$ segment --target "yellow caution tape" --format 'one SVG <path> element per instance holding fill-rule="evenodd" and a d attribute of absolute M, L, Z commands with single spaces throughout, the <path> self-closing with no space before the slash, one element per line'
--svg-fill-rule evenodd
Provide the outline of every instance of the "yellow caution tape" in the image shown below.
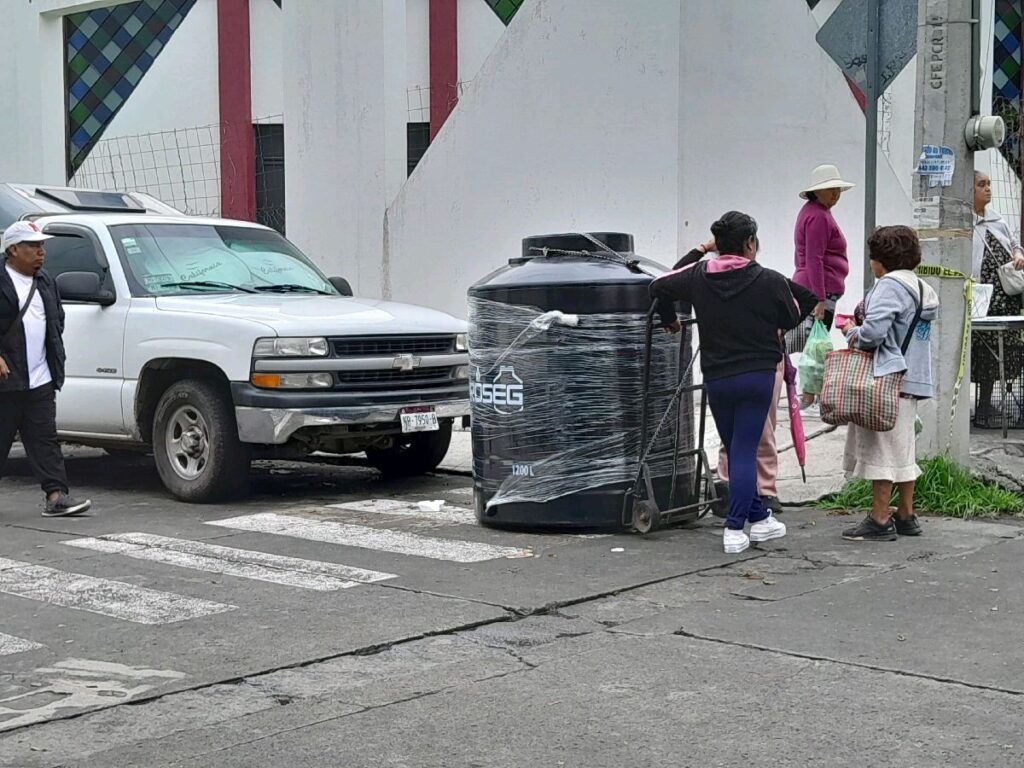
<path fill-rule="evenodd" d="M 971 310 L 973 298 L 973 280 L 961 272 L 943 267 L 922 264 L 916 268 L 915 272 L 918 276 L 945 279 L 958 279 L 964 282 L 964 289 L 965 306 L 961 339 L 961 347 L 959 365 L 956 381 L 954 386 L 950 417 L 950 430 L 945 453 L 949 453 L 953 443 L 955 417 L 963 381 L 965 377 L 967 356 L 970 343 L 971 327 Z"/>

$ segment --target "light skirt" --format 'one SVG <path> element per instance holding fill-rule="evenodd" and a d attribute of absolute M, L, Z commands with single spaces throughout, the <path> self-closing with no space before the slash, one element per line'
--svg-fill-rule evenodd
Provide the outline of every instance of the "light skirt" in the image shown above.
<path fill-rule="evenodd" d="M 853 425 L 848 426 L 845 448 L 844 469 L 854 477 L 869 480 L 880 480 L 898 483 L 914 481 L 920 476 L 921 471 L 916 462 L 916 440 L 915 425 L 918 401 L 901 397 L 896 425 L 893 430 L 886 432 L 876 432 Z"/>

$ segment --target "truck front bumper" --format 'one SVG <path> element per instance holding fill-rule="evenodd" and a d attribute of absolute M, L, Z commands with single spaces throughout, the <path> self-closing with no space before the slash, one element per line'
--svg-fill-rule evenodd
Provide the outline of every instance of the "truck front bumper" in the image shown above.
<path fill-rule="evenodd" d="M 366 406 L 285 408 L 241 406 L 234 407 L 240 440 L 246 443 L 273 445 L 285 444 L 296 431 L 307 428 L 329 428 L 334 426 L 397 423 L 401 409 L 413 405 L 432 405 L 439 419 L 452 419 L 469 415 L 470 411 L 469 399 L 437 403 L 419 403 Z"/>

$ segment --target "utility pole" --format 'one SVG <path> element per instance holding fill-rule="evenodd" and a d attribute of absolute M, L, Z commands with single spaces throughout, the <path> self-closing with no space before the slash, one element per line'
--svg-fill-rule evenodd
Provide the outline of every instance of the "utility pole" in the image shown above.
<path fill-rule="evenodd" d="M 929 186 L 928 176 L 918 175 L 914 179 L 915 207 L 926 211 L 919 224 L 924 263 L 938 266 L 970 276 L 972 267 L 973 191 L 973 155 L 965 141 L 965 126 L 976 107 L 978 89 L 978 50 L 972 50 L 973 29 L 977 22 L 977 0 L 919 0 L 915 148 L 919 153 L 925 145 L 952 148 L 955 165 L 951 186 Z M 936 386 L 935 418 L 924 418 L 922 445 L 926 456 L 945 454 L 948 445 L 950 458 L 966 466 L 969 459 L 970 361 L 970 336 L 964 334 L 965 301 L 963 280 L 948 278 L 928 278 L 938 292 L 941 304 L 939 319 L 931 327 L 933 375 Z M 955 412 L 954 395 L 963 360 L 963 379 Z"/>

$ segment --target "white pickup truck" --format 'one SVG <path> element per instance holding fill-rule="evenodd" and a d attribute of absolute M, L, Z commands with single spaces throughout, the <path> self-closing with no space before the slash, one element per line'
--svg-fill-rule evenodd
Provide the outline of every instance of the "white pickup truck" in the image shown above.
<path fill-rule="evenodd" d="M 66 313 L 67 379 L 57 399 L 57 426 L 62 440 L 118 451 L 152 451 L 162 482 L 175 497 L 190 502 L 215 502 L 246 493 L 252 458 L 294 458 L 320 452 L 331 454 L 365 453 L 370 463 L 386 474 L 418 474 L 434 470 L 448 451 L 454 419 L 469 415 L 466 323 L 446 314 L 415 306 L 354 298 L 344 278 L 327 278 L 302 252 L 271 228 L 239 221 L 185 216 L 146 195 L 0 184 L 0 226 L 19 218 L 31 218 L 48 234 L 45 267 L 56 280 Z"/>

